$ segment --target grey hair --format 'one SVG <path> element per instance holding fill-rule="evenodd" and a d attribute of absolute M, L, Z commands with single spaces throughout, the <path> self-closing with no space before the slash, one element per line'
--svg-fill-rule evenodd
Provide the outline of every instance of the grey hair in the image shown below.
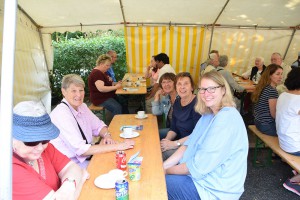
<path fill-rule="evenodd" d="M 84 89 L 85 85 L 85 84 L 83 80 L 79 75 L 75 74 L 67 74 L 69 75 L 65 75 L 62 80 L 61 88 L 68 89 L 71 84 L 75 84 L 77 86 L 82 86 Z"/>
<path fill-rule="evenodd" d="M 256 59 L 260 59 L 263 64 L 264 62 L 264 58 L 262 57 L 256 57 Z"/>
<path fill-rule="evenodd" d="M 219 58 L 219 63 L 221 64 L 218 64 L 222 67 L 226 67 L 228 63 L 228 56 L 226 55 L 221 55 Z"/>
<path fill-rule="evenodd" d="M 277 55 L 281 58 L 282 58 L 281 54 L 277 52 L 273 52 L 275 53 L 272 53 L 272 55 Z"/>
<path fill-rule="evenodd" d="M 18 115 L 32 117 L 39 117 L 44 115 L 47 113 L 46 109 L 42 103 L 41 101 L 25 101 L 18 103 L 13 109 L 13 113 Z"/>

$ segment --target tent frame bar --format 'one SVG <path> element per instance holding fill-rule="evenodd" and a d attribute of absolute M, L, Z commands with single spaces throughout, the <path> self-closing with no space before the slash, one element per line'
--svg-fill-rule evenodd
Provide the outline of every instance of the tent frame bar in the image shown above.
<path fill-rule="evenodd" d="M 213 23 L 212 28 L 210 40 L 208 51 L 208 55 L 211 50 L 212 43 L 213 39 L 214 31 L 215 26 L 219 18 L 225 9 L 228 4 L 230 0 L 227 0 L 223 7 L 219 13 L 217 17 Z"/>
<path fill-rule="evenodd" d="M 123 0 L 119 0 L 121 10 L 124 24 L 126 24 L 126 20 L 125 16 L 124 7 L 122 1 Z"/>
<path fill-rule="evenodd" d="M 284 60 L 290 47 L 292 41 L 296 32 L 296 27 L 293 31 L 292 35 L 291 36 L 288 44 L 286 50 L 284 54 L 283 58 Z"/>
<path fill-rule="evenodd" d="M 125 25 L 126 27 L 135 26 L 184 26 L 205 27 L 209 28 L 213 26 L 214 25 L 212 24 L 208 24 L 188 23 L 182 23 L 162 22 L 127 22 L 125 23 L 122 22 L 118 23 L 107 23 L 87 24 L 68 25 L 50 26 L 46 26 L 40 27 L 41 29 L 46 28 L 52 28 L 73 27 L 80 27 L 99 26 L 103 26 L 112 25 L 110 26 L 117 25 Z M 272 30 L 276 29 L 277 30 L 292 30 L 297 29 L 295 30 L 300 30 L 300 26 L 268 26 L 248 25 L 235 25 L 219 24 L 215 24 L 214 26 L 220 28 L 228 28 L 249 29 L 255 29 Z"/>

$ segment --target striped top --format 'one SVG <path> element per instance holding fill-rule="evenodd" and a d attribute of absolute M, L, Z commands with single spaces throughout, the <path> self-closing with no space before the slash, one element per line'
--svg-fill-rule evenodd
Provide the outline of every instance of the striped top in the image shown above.
<path fill-rule="evenodd" d="M 274 122 L 275 120 L 271 115 L 269 107 L 269 99 L 277 99 L 278 97 L 278 93 L 276 89 L 269 85 L 263 89 L 258 101 L 259 102 L 255 104 L 254 109 L 254 114 L 255 120 L 259 121 L 262 124 L 268 124 Z"/>

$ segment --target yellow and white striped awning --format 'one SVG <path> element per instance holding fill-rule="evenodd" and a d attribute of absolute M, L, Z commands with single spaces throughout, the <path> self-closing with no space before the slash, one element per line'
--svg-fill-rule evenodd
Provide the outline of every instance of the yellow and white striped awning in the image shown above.
<path fill-rule="evenodd" d="M 195 81 L 200 69 L 200 62 L 203 55 L 203 44 L 205 33 L 205 29 L 200 27 L 176 27 L 172 26 L 168 27 L 164 26 L 160 27 L 125 27 L 126 49 L 127 66 L 128 72 L 137 73 L 141 73 L 145 71 L 150 62 L 151 56 L 161 53 L 166 53 L 169 57 L 171 66 L 175 69 L 176 73 L 184 71 L 191 72 Z"/>

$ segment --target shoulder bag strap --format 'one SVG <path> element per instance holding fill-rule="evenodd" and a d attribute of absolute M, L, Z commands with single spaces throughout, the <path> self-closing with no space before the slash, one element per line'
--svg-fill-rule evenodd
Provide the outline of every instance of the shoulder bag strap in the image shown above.
<path fill-rule="evenodd" d="M 68 107 L 70 110 L 70 111 L 72 114 L 77 123 L 79 129 L 83 139 L 87 142 L 85 143 L 88 144 L 88 142 L 79 124 L 72 112 L 70 108 L 68 105 L 68 104 L 66 104 L 66 103 L 62 101 L 61 103 L 65 104 L 66 105 L 68 106 Z"/>

